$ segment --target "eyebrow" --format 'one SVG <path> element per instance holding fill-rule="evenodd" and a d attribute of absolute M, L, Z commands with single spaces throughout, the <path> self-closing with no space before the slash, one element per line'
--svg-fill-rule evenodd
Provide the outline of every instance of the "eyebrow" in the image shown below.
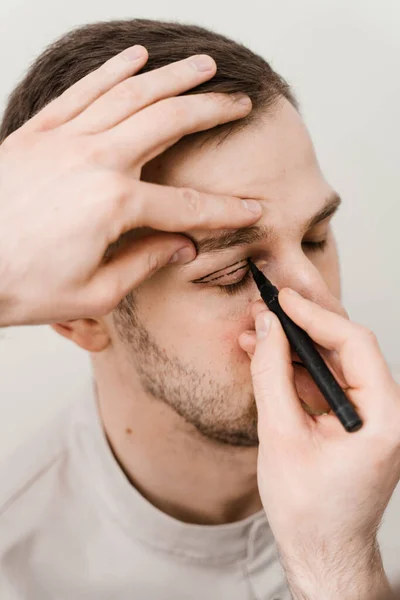
<path fill-rule="evenodd" d="M 266 238 L 272 238 L 276 236 L 276 232 L 271 227 L 265 226 L 253 226 L 242 228 L 232 231 L 224 231 L 223 233 L 210 235 L 198 241 L 193 240 L 197 251 L 197 255 L 221 251 L 235 247 L 253 244 Z M 314 227 L 336 213 L 341 203 L 341 199 L 335 191 L 326 201 L 324 207 L 313 216 L 306 224 L 306 230 Z"/>

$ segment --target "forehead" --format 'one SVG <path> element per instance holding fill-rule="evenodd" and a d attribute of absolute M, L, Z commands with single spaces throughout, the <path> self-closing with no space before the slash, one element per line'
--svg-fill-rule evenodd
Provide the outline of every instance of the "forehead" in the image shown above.
<path fill-rule="evenodd" d="M 153 161 L 145 170 L 145 178 L 166 185 L 193 187 L 204 192 L 217 193 L 264 200 L 270 205 L 278 204 L 282 209 L 286 204 L 292 212 L 294 202 L 299 211 L 303 208 L 306 212 L 317 209 L 332 190 L 322 176 L 310 136 L 298 112 L 286 99 L 282 99 L 273 111 L 266 114 L 262 114 L 252 123 L 241 130 L 234 131 L 226 139 L 216 140 L 211 138 L 204 143 L 183 141 Z"/>
<path fill-rule="evenodd" d="M 183 141 L 153 161 L 146 170 L 145 177 L 166 185 L 187 186 L 208 192 L 235 195 L 243 197 L 280 200 L 281 196 L 287 197 L 292 194 L 292 187 L 311 187 L 320 186 L 324 184 L 309 134 L 298 112 L 286 99 L 282 99 L 273 111 L 267 114 L 262 114 L 252 123 L 241 130 L 234 131 L 224 140 L 209 139 L 205 143 L 197 142 L 192 143 Z M 324 197 L 330 192 L 326 185 L 321 192 Z"/>

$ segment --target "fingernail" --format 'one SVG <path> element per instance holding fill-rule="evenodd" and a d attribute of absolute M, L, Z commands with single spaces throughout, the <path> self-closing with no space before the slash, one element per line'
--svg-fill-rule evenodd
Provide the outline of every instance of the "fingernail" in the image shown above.
<path fill-rule="evenodd" d="M 261 340 L 266 338 L 270 329 L 271 325 L 271 317 L 269 313 L 266 312 L 259 315 L 256 320 L 256 334 L 257 340 Z"/>
<path fill-rule="evenodd" d="M 290 294 L 290 295 L 299 297 L 301 295 L 298 292 L 290 288 L 286 288 L 288 294 Z"/>
<path fill-rule="evenodd" d="M 184 246 L 173 254 L 168 263 L 169 264 L 176 263 L 185 264 L 192 261 L 195 257 L 195 253 L 192 247 L 188 246 Z"/>
<path fill-rule="evenodd" d="M 254 200 L 242 200 L 242 202 L 245 208 L 255 214 L 260 214 L 262 210 L 261 204 L 258 201 Z"/>
<path fill-rule="evenodd" d="M 191 59 L 191 63 L 197 71 L 204 72 L 209 71 L 213 69 L 215 64 L 212 58 L 208 56 L 202 55 L 201 56 L 197 56 Z"/>
<path fill-rule="evenodd" d="M 141 57 L 143 56 L 144 51 L 143 47 L 139 45 L 135 45 L 135 46 L 128 48 L 121 54 L 122 58 L 123 58 L 128 61 L 133 61 L 137 60 Z"/>
<path fill-rule="evenodd" d="M 246 106 L 248 106 L 252 104 L 251 100 L 248 95 L 239 93 L 241 94 L 236 94 L 234 98 L 236 103 Z"/>

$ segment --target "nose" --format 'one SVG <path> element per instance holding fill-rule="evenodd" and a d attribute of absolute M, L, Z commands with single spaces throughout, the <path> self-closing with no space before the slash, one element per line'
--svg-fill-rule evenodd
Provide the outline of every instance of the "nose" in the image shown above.
<path fill-rule="evenodd" d="M 291 288 L 299 293 L 304 297 L 310 300 L 328 310 L 346 317 L 348 316 L 339 299 L 334 296 L 327 283 L 323 275 L 313 263 L 304 255 L 288 255 L 284 260 L 280 259 L 279 263 L 273 264 L 268 263 L 259 265 L 259 267 L 273 284 L 280 290 L 285 287 Z M 254 315 L 265 308 L 263 301 L 258 301 L 259 296 L 256 296 L 256 301 L 252 311 Z"/>
<path fill-rule="evenodd" d="M 285 287 L 289 287 L 300 293 L 304 297 L 323 307 L 332 312 L 335 312 L 347 318 L 349 318 L 339 299 L 334 296 L 330 289 L 321 272 L 304 256 L 305 260 L 300 259 L 288 261 L 285 265 L 273 268 L 270 264 L 260 265 L 258 266 L 279 290 Z M 331 365 L 339 380 L 345 385 L 346 382 L 340 362 L 336 352 L 320 348 L 319 350 L 326 362 Z M 255 300 L 251 306 L 251 312 L 254 322 L 259 312 L 267 310 L 263 300 L 261 300 L 258 292 L 256 292 Z M 301 363 L 299 356 L 292 350 L 292 363 Z M 255 348 L 255 335 L 252 343 Z M 323 399 L 321 404 L 324 405 Z"/>

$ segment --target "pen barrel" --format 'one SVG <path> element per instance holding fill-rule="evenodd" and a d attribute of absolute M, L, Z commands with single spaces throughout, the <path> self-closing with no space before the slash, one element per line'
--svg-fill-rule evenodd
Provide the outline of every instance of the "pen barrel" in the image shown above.
<path fill-rule="evenodd" d="M 270 296 L 264 299 L 269 309 L 277 315 L 288 339 L 293 349 L 298 355 L 302 361 L 305 367 L 326 399 L 329 405 L 343 425 L 346 431 L 356 431 L 361 427 L 362 422 L 355 409 L 334 377 L 316 348 L 310 336 L 293 321 L 282 309 L 276 295 L 272 300 Z"/>

